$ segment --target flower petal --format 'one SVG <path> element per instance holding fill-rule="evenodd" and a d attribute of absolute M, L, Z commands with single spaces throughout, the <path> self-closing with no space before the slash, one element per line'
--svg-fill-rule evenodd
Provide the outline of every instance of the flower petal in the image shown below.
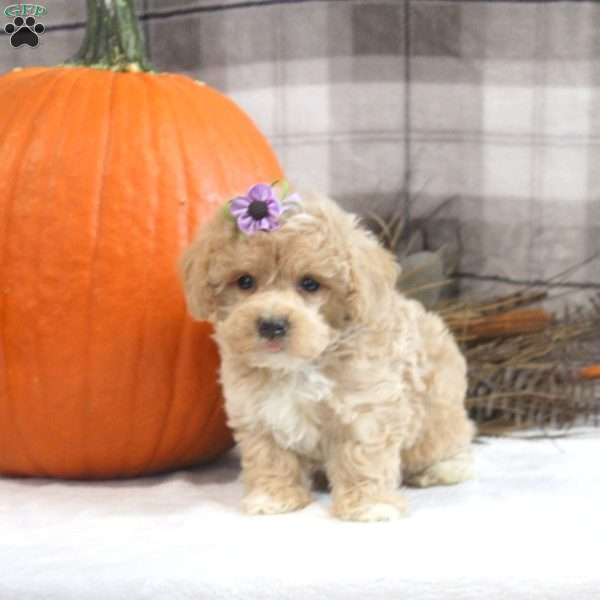
<path fill-rule="evenodd" d="M 260 222 L 255 220 L 253 220 L 247 232 L 250 235 L 254 234 L 260 231 Z"/>
<path fill-rule="evenodd" d="M 238 226 L 241 230 L 245 232 L 249 232 L 253 228 L 255 221 L 253 218 L 247 215 L 243 215 L 237 219 Z"/>
<path fill-rule="evenodd" d="M 272 198 L 273 198 L 273 192 L 271 186 L 266 184 L 260 183 L 255 185 L 250 189 L 248 193 L 248 197 L 251 201 L 256 200 L 265 202 Z"/>
<path fill-rule="evenodd" d="M 279 217 L 283 211 L 281 210 L 279 206 L 274 206 L 276 207 L 269 207 L 269 209 L 268 218 L 273 219 L 278 219 Z"/>
<path fill-rule="evenodd" d="M 236 209 L 230 208 L 230 212 L 236 219 L 242 217 L 246 216 L 248 212 L 247 209 L 243 208 Z"/>
<path fill-rule="evenodd" d="M 281 204 L 274 199 L 270 199 L 266 204 L 267 204 L 267 208 L 270 216 L 278 216 L 281 214 L 282 210 Z"/>
<path fill-rule="evenodd" d="M 230 203 L 230 211 L 235 217 L 240 216 L 240 214 L 246 213 L 249 205 L 251 201 L 248 197 L 235 197 Z"/>

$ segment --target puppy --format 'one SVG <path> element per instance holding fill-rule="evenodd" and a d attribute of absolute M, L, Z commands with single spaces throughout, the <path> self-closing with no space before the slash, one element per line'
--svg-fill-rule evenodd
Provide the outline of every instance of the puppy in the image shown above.
<path fill-rule="evenodd" d="M 332 488 L 332 513 L 340 519 L 362 521 L 391 520 L 404 514 L 405 502 L 398 492 L 400 483 L 419 486 L 457 483 L 472 476 L 470 445 L 475 430 L 465 413 L 466 362 L 442 319 L 395 290 L 399 268 L 393 257 L 350 215 L 326 197 L 303 195 L 301 205 L 280 214 L 274 230 L 239 231 L 252 220 L 238 208 L 238 221 L 221 210 L 202 230 L 183 256 L 180 265 L 187 305 L 194 319 L 212 321 L 221 355 L 221 378 L 229 423 L 240 448 L 245 489 L 243 508 L 249 514 L 271 514 L 297 510 L 311 503 L 309 476 L 323 469 Z M 266 211 L 255 203 L 254 218 Z"/>

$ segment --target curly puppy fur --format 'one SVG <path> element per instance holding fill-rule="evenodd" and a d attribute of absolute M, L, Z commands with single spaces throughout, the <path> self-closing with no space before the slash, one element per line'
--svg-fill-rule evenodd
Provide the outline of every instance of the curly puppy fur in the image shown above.
<path fill-rule="evenodd" d="M 213 322 L 222 360 L 221 377 L 229 422 L 241 450 L 243 478 L 246 490 L 243 507 L 250 514 L 270 514 L 298 510 L 311 502 L 309 476 L 324 469 L 331 485 L 333 514 L 342 519 L 365 521 L 394 519 L 405 511 L 405 502 L 398 492 L 400 483 L 421 486 L 456 483 L 472 476 L 470 446 L 474 429 L 465 412 L 466 364 L 453 338 L 441 319 L 394 289 L 399 269 L 393 257 L 359 226 L 356 218 L 325 197 L 304 195 L 302 210 L 289 214 L 279 230 L 246 236 L 219 210 L 182 257 L 181 270 L 187 304 L 194 318 Z M 290 328 L 282 338 L 262 338 L 256 325 L 260 320 L 286 319 Z M 306 275 L 321 283 L 317 291 L 307 292 L 298 285 Z M 239 277 L 250 274 L 255 278 L 255 285 L 246 291 L 238 286 Z"/>

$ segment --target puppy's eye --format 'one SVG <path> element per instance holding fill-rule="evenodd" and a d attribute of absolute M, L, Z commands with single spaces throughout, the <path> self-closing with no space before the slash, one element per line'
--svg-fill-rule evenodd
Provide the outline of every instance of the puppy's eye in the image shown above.
<path fill-rule="evenodd" d="M 316 292 L 320 287 L 320 283 L 313 278 L 309 276 L 305 276 L 300 280 L 299 285 L 301 289 L 307 292 Z"/>
<path fill-rule="evenodd" d="M 240 276 L 237 280 L 237 284 L 240 289 L 245 290 L 249 290 L 255 287 L 255 278 L 248 274 Z"/>

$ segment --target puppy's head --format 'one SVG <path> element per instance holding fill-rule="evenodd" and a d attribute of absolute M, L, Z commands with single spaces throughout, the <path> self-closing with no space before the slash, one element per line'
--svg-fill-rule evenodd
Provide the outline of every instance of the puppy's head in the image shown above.
<path fill-rule="evenodd" d="M 317 359 L 347 328 L 368 325 L 380 315 L 395 286 L 398 268 L 393 258 L 365 231 L 359 228 L 354 216 L 345 212 L 327 198 L 307 195 L 303 197 L 302 209 L 287 216 L 279 230 L 246 235 L 221 211 L 206 225 L 182 257 L 180 267 L 188 309 L 195 319 L 213 321 L 222 351 L 232 353 L 253 366 L 292 369 Z"/>

